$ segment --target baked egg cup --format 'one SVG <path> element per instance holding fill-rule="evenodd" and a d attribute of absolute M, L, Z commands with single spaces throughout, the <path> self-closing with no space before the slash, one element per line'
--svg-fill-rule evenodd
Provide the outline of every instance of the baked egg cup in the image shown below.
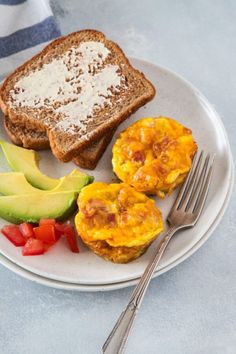
<path fill-rule="evenodd" d="M 139 257 L 146 251 L 148 247 L 163 230 L 163 223 L 161 211 L 156 207 L 154 200 L 148 198 L 145 194 L 138 192 L 132 187 L 124 183 L 114 184 L 108 184 L 100 182 L 96 182 L 82 189 L 78 198 L 79 211 L 75 218 L 75 222 L 76 228 L 83 242 L 97 255 L 116 263 L 126 263 Z"/>
<path fill-rule="evenodd" d="M 194 140 L 191 130 L 185 127 L 173 119 L 165 117 L 160 117 L 156 118 L 144 118 L 139 120 L 122 132 L 114 144 L 112 152 L 113 152 L 112 163 L 114 172 L 120 180 L 132 186 L 138 191 L 150 194 L 154 194 L 163 199 L 167 195 L 168 195 L 180 184 L 184 181 L 191 167 L 193 158 L 197 150 L 197 146 Z"/>

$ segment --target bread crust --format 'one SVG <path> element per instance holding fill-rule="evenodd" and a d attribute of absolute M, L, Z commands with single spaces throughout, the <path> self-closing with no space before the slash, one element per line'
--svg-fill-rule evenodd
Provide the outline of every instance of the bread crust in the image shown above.
<path fill-rule="evenodd" d="M 29 125 L 34 128 L 47 131 L 47 134 L 50 142 L 50 146 L 55 156 L 60 160 L 64 162 L 68 162 L 76 156 L 83 150 L 99 139 L 116 126 L 123 122 L 127 117 L 153 98 L 156 92 L 154 86 L 146 78 L 143 73 L 140 72 L 132 67 L 128 59 L 118 45 L 112 41 L 108 40 L 102 32 L 88 29 L 72 33 L 68 35 L 55 40 L 44 48 L 40 53 L 36 55 L 18 68 L 5 80 L 0 90 L 0 106 L 4 113 L 9 116 L 12 122 L 17 123 L 21 122 L 21 124 L 27 126 Z M 23 72 L 29 66 L 39 59 L 44 57 L 64 41 L 69 39 L 73 41 L 74 36 L 78 42 L 83 42 L 83 39 L 87 35 L 92 36 L 93 40 L 103 42 L 113 48 L 122 58 L 122 63 L 125 63 L 131 72 L 135 74 L 146 86 L 146 90 L 144 94 L 137 98 L 120 113 L 115 115 L 111 118 L 109 118 L 90 133 L 89 138 L 85 140 L 82 137 L 74 143 L 66 152 L 63 146 L 60 142 L 60 137 L 57 131 L 51 127 L 46 127 L 44 122 L 33 118 L 28 114 L 18 109 L 16 110 L 11 107 L 7 104 L 7 96 L 9 92 L 8 87 L 16 79 L 17 75 Z M 78 40 L 77 35 L 82 38 Z"/>
<path fill-rule="evenodd" d="M 73 162 L 81 168 L 88 169 L 92 170 L 95 169 L 99 161 L 112 139 L 116 129 L 114 129 L 108 133 L 102 138 L 102 143 L 100 139 L 99 142 L 99 147 L 97 143 L 95 147 L 91 152 L 91 148 L 86 148 L 80 152 L 77 157 L 73 158 Z M 94 143 L 93 146 L 95 145 Z"/>
<path fill-rule="evenodd" d="M 17 135 L 17 132 L 11 124 L 9 120 L 6 117 L 4 120 L 4 127 L 8 135 L 11 140 L 15 145 L 22 146 L 25 148 L 36 150 L 45 150 L 50 148 L 49 140 L 48 140 L 47 136 L 41 133 L 41 131 L 37 138 L 37 139 L 32 138 L 32 134 L 26 132 L 25 128 L 21 129 L 18 125 L 17 129 L 21 131 Z"/>
<path fill-rule="evenodd" d="M 23 126 L 17 125 L 16 130 L 13 124 L 8 117 L 4 117 L 4 127 L 9 137 L 14 144 L 27 148 L 35 150 L 43 150 L 51 148 L 49 142 L 45 132 L 43 137 L 43 131 L 34 131 L 30 129 L 27 129 Z M 73 162 L 81 168 L 93 170 L 96 166 L 99 160 L 106 149 L 112 138 L 115 131 L 116 130 L 112 130 L 103 137 L 97 142 L 93 143 L 89 148 L 82 150 L 78 156 L 73 159 Z M 35 133 L 39 133 L 37 137 L 33 137 Z"/>

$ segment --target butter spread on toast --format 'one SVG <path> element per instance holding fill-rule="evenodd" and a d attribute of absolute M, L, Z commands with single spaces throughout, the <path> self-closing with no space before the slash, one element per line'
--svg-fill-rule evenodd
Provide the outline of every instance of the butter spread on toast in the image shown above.
<path fill-rule="evenodd" d="M 11 105 L 23 107 L 30 107 L 37 108 L 44 107 L 52 109 L 59 115 L 56 126 L 61 130 L 71 134 L 78 131 L 82 134 L 86 134 L 86 127 L 94 111 L 102 109 L 106 105 L 112 105 L 111 98 L 113 95 L 126 87 L 125 78 L 120 74 L 118 65 L 104 64 L 110 52 L 102 42 L 89 41 L 83 42 L 77 47 L 73 47 L 62 55 L 48 63 L 43 64 L 42 67 L 21 78 L 15 85 L 11 92 L 13 98 Z"/>

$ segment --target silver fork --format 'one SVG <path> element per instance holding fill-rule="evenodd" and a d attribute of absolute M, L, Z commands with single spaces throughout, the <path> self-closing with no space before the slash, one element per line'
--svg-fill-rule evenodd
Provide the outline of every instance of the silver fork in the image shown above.
<path fill-rule="evenodd" d="M 196 154 L 189 174 L 185 182 L 181 188 L 167 218 L 170 227 L 166 233 L 163 240 L 156 250 L 144 272 L 140 280 L 131 296 L 130 300 L 127 306 L 120 316 L 102 348 L 104 354 L 122 354 L 130 331 L 132 327 L 135 318 L 153 274 L 160 261 L 163 254 L 173 235 L 182 228 L 190 228 L 194 226 L 198 220 L 202 211 L 207 195 L 212 175 L 213 165 L 215 156 L 208 154 L 205 158 L 203 150 L 200 154 Z"/>

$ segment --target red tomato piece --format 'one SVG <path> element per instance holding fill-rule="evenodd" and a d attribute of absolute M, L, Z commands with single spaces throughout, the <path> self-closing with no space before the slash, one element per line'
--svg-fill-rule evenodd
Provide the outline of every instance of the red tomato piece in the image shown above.
<path fill-rule="evenodd" d="M 59 234 L 61 235 L 59 236 L 64 235 L 64 231 L 67 225 L 71 225 L 67 223 L 56 222 L 55 227 L 55 229 L 58 233 Z"/>
<path fill-rule="evenodd" d="M 60 234 L 55 228 L 55 234 L 56 240 L 57 242 L 60 238 L 61 236 L 61 232 Z"/>
<path fill-rule="evenodd" d="M 26 240 L 22 234 L 20 230 L 18 225 L 5 225 L 1 230 L 1 231 L 5 237 L 17 247 L 22 246 L 23 246 L 26 244 Z"/>
<path fill-rule="evenodd" d="M 76 234 L 74 229 L 71 225 L 65 224 L 64 232 L 64 236 L 65 235 L 70 248 L 72 252 L 77 253 L 79 253 L 79 247 L 78 249 Z"/>
<path fill-rule="evenodd" d="M 77 253 L 79 253 L 79 247 L 78 249 L 76 234 L 74 228 L 68 222 L 66 223 L 58 223 L 58 221 L 55 225 L 56 234 L 59 234 L 59 237 L 64 235 L 65 236 L 66 236 L 68 244 L 72 252 Z"/>
<path fill-rule="evenodd" d="M 56 230 L 60 233 L 62 234 L 60 235 L 65 235 L 65 230 L 68 226 L 74 228 L 71 225 L 70 221 L 66 221 L 68 222 L 56 222 L 55 227 Z"/>
<path fill-rule="evenodd" d="M 19 228 L 23 236 L 27 239 L 31 237 L 34 237 L 34 234 L 33 225 L 29 223 L 23 223 L 19 225 Z"/>
<path fill-rule="evenodd" d="M 58 241 L 63 234 L 63 230 L 65 229 L 59 227 L 62 225 L 58 223 L 56 223 L 54 227 L 55 228 L 55 232 L 56 238 Z"/>
<path fill-rule="evenodd" d="M 42 241 L 43 243 L 50 244 L 54 244 L 57 240 L 55 233 L 55 229 L 53 225 L 48 224 L 44 224 L 34 228 L 34 230 L 35 238 Z"/>
<path fill-rule="evenodd" d="M 51 219 L 42 218 L 41 220 L 40 218 L 39 226 L 47 224 L 45 225 L 55 225 L 56 221 L 56 220 L 51 218 Z"/>
<path fill-rule="evenodd" d="M 45 251 L 44 245 L 42 241 L 34 238 L 29 238 L 26 243 L 22 250 L 22 255 L 25 256 L 36 255 L 40 255 L 44 253 Z"/>

